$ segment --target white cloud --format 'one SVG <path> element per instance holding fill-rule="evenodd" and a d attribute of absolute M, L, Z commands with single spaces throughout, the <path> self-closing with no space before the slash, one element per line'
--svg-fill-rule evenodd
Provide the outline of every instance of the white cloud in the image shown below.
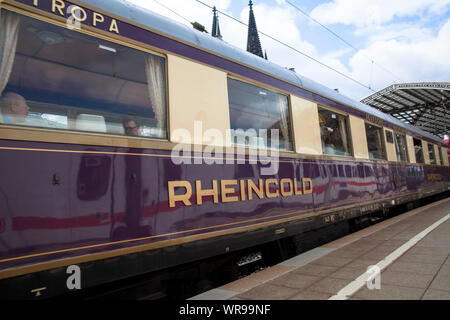
<path fill-rule="evenodd" d="M 359 78 L 363 78 L 368 69 L 366 56 L 375 57 L 378 64 L 383 66 L 397 75 L 406 82 L 419 81 L 448 81 L 448 76 L 450 73 L 450 61 L 448 58 L 450 55 L 450 18 L 442 27 L 437 35 L 433 35 L 423 36 L 419 41 L 413 41 L 401 39 L 383 39 L 373 42 L 368 48 L 361 50 L 352 57 L 350 61 L 353 76 Z M 388 81 L 393 79 L 379 68 L 375 68 L 373 75 L 373 85 L 379 89 L 390 84 Z"/>
<path fill-rule="evenodd" d="M 394 23 L 385 25 L 373 26 L 365 28 L 358 28 L 354 34 L 359 37 L 365 39 L 365 43 L 371 43 L 384 40 L 388 40 L 395 39 L 401 41 L 422 41 L 433 36 L 433 29 L 425 27 L 420 24 L 402 23 Z"/>
<path fill-rule="evenodd" d="M 331 2 L 325 3 L 318 6 L 311 12 L 311 16 L 322 23 L 327 24 L 342 23 L 342 24 L 359 26 L 376 25 L 387 23 L 391 21 L 396 17 L 409 17 L 419 15 L 427 10 L 432 13 L 438 13 L 450 4 L 450 0 L 358 0 L 334 0 Z"/>
<path fill-rule="evenodd" d="M 352 76 L 351 71 L 339 58 L 343 55 L 352 51 L 352 49 L 343 49 L 321 54 L 313 44 L 304 40 L 298 26 L 299 14 L 289 6 L 269 6 L 264 4 L 254 5 L 255 14 L 258 30 L 266 33 L 330 67 L 348 76 Z M 366 88 L 324 66 L 323 66 L 299 53 L 294 51 L 283 45 L 260 34 L 260 37 L 263 49 L 267 50 L 269 60 L 283 67 L 289 68 L 294 67 L 297 73 L 332 89 L 338 89 L 342 93 L 357 100 L 361 97 L 366 96 L 370 91 Z M 248 20 L 248 9 L 241 12 L 240 19 L 244 21 Z M 364 85 L 368 85 L 369 81 L 362 81 Z"/>

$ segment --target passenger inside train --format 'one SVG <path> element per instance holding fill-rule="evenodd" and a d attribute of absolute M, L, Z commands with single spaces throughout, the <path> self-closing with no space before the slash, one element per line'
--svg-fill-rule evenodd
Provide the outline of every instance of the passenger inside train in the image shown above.
<path fill-rule="evenodd" d="M 416 159 L 417 164 L 418 163 L 425 163 L 424 158 L 423 150 L 422 145 L 422 141 L 419 139 L 413 138 L 414 147 Z"/>
<path fill-rule="evenodd" d="M 141 128 L 140 126 L 134 118 L 129 116 L 125 116 L 127 117 L 124 117 L 123 124 L 124 130 L 126 135 L 133 136 L 140 136 L 141 134 Z"/>
<path fill-rule="evenodd" d="M 351 156 L 349 137 L 347 128 L 347 120 L 345 116 L 336 113 L 323 108 L 319 108 L 319 119 L 322 143 L 322 147 L 324 154 L 335 155 Z"/>
<path fill-rule="evenodd" d="M 11 124 L 24 123 L 27 119 L 29 108 L 26 101 L 23 96 L 12 92 L 8 92 L 3 94 L 1 100 L 2 122 L 5 124 Z"/>

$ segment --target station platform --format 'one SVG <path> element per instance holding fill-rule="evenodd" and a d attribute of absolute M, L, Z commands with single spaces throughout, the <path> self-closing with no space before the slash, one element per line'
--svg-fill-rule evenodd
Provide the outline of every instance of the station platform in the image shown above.
<path fill-rule="evenodd" d="M 187 300 L 450 300 L 450 198 L 442 200 L 410 211 L 321 246 L 271 267 L 193 297 Z"/>

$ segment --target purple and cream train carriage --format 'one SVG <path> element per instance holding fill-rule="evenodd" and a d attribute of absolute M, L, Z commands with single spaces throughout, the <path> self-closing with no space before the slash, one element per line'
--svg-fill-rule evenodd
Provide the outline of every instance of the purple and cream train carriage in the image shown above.
<path fill-rule="evenodd" d="M 77 265 L 81 268 L 83 288 L 195 261 L 265 243 L 431 195 L 448 192 L 450 172 L 446 149 L 439 139 L 277 65 L 231 46 L 225 42 L 119 0 L 6 0 L 0 2 L 0 91 L 2 95 L 0 122 L 0 298 L 20 298 L 47 297 L 66 292 L 67 266 Z M 246 135 L 252 129 L 279 134 L 276 140 Z M 277 168 L 271 173 L 263 172 L 269 165 Z M 252 161 L 252 154 L 264 154 L 256 161 Z M 238 128 L 244 137 L 239 141 Z"/>

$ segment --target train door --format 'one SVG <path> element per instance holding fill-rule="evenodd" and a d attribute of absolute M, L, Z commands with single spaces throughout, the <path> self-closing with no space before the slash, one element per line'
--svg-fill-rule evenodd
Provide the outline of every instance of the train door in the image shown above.
<path fill-rule="evenodd" d="M 29 253 L 39 251 L 41 247 L 48 245 L 58 246 L 70 242 L 70 235 L 67 231 L 71 223 L 68 197 L 71 183 L 69 174 L 70 154 L 63 151 L 57 152 L 55 146 L 39 145 L 32 145 L 33 149 L 41 150 L 29 150 L 30 144 L 24 142 L 19 145 L 15 142 L 15 147 L 24 147 L 24 150 L 8 150 L 7 145 L 3 144 L 6 148 L 0 151 L 2 162 L 0 169 L 0 205 L 2 222 L 0 232 L 0 252 L 3 257 L 8 256 L 9 247 Z M 48 230 L 52 230 L 50 238 Z"/>

